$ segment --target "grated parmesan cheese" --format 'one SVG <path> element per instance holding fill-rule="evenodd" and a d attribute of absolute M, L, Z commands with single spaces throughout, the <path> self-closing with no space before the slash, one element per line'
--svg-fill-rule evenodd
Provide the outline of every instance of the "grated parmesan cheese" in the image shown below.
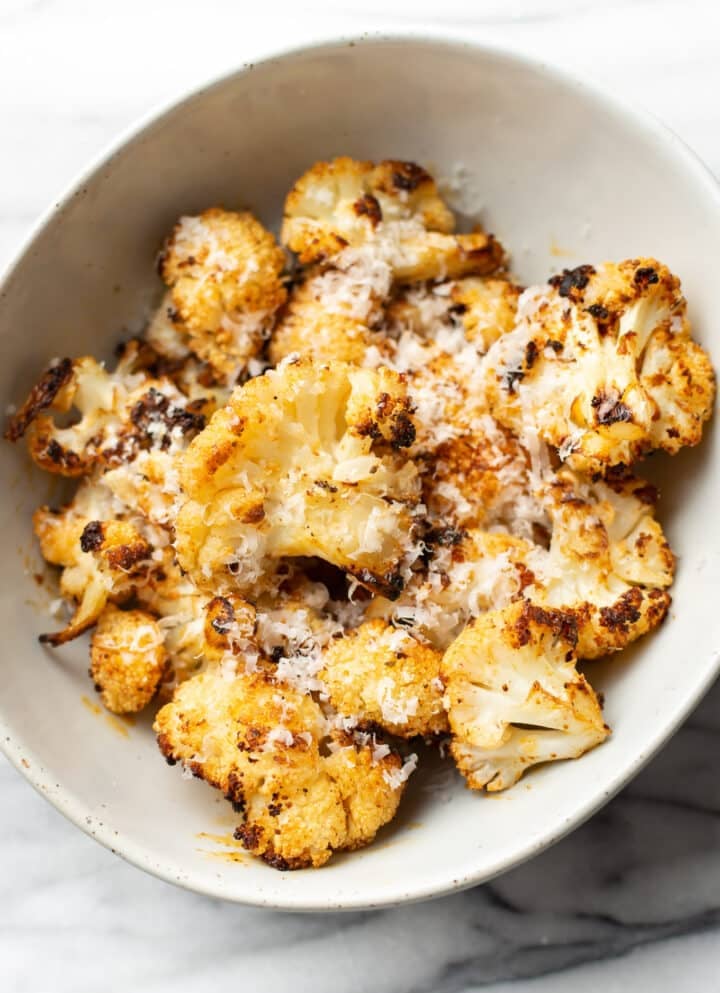
<path fill-rule="evenodd" d="M 383 769 L 383 777 L 388 785 L 394 790 L 398 789 L 406 782 L 417 767 L 418 763 L 418 758 L 417 754 L 413 753 L 406 758 L 400 769 L 394 770 Z"/>

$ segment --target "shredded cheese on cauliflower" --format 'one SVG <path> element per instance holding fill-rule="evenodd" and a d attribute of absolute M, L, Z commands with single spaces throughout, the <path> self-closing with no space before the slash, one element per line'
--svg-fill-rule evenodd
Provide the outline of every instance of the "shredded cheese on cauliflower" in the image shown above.
<path fill-rule="evenodd" d="M 653 258 L 579 266 L 526 289 L 513 282 L 502 245 L 486 231 L 456 232 L 454 216 L 429 172 L 413 162 L 337 159 L 312 165 L 286 196 L 280 242 L 249 212 L 216 207 L 179 219 L 159 255 L 163 294 L 143 336 L 126 344 L 114 369 L 88 357 L 54 359 L 21 406 L 9 408 L 8 440 L 26 438 L 33 461 L 48 472 L 80 480 L 64 507 L 40 507 L 32 519 L 44 558 L 59 571 L 59 593 L 49 609 L 62 628 L 41 639 L 58 646 L 91 629 L 91 675 L 107 709 L 124 714 L 162 703 L 153 724 L 167 761 L 219 788 L 238 812 L 237 837 L 247 849 L 278 870 L 324 865 L 335 851 L 365 846 L 393 816 L 419 760 L 408 741 L 419 736 L 451 756 L 471 789 L 508 789 L 533 765 L 579 756 L 608 737 L 599 698 L 575 663 L 619 650 L 660 625 L 669 608 L 675 561 L 654 511 L 658 495 L 633 469 L 647 453 L 697 444 L 712 410 L 715 380 L 709 357 L 692 338 L 679 278 Z"/>

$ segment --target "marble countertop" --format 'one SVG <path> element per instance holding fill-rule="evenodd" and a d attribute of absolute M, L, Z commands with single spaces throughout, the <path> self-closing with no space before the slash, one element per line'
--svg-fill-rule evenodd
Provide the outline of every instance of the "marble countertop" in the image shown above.
<path fill-rule="evenodd" d="M 71 826 L 0 758 L 0 989 L 5 993 L 110 993 L 122 990 L 183 993 L 236 980 L 253 993 L 331 993 L 468 993 L 481 987 L 516 993 L 548 993 L 641 990 L 711 993 L 720 988 L 720 684 L 659 756 L 619 797 L 581 829 L 535 860 L 483 887 L 435 902 L 392 910 L 342 915 L 296 916 L 231 906 L 172 888 L 122 862 Z M 140 115 L 191 86 L 274 47 L 311 38 L 392 27 L 444 26 L 466 36 L 502 41 L 610 84 L 664 119 L 720 174 L 720 130 L 718 123 L 720 8 L 713 0 L 362 0 L 293 3 L 277 1 L 263 10 L 227 0 L 94 3 L 90 0 L 0 0 L 0 267 L 9 261 L 37 215 L 103 145 Z"/>

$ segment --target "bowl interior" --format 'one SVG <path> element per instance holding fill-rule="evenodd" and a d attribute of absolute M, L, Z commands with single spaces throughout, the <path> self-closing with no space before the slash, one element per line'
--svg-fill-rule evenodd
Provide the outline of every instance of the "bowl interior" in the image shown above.
<path fill-rule="evenodd" d="M 719 199 L 708 176 L 670 135 L 583 86 L 519 58 L 455 43 L 394 39 L 329 45 L 260 63 L 190 98 L 140 132 L 91 174 L 48 221 L 6 281 L 0 302 L 0 395 L 4 404 L 19 401 L 43 364 L 54 355 L 110 355 L 115 342 L 140 325 L 159 289 L 152 262 L 159 243 L 178 215 L 216 204 L 250 206 L 267 222 L 276 224 L 286 189 L 315 159 L 343 154 L 364 158 L 408 157 L 464 184 L 456 205 L 466 215 L 477 216 L 511 248 L 517 275 L 528 283 L 564 266 L 636 255 L 656 255 L 682 276 L 698 339 L 715 350 L 715 262 L 720 235 Z M 701 449 L 647 466 L 663 486 L 660 514 L 680 559 L 672 613 L 663 629 L 620 658 L 591 666 L 590 678 L 605 694 L 612 739 L 581 761 L 537 770 L 512 791 L 491 799 L 467 792 L 447 764 L 433 758 L 412 781 L 400 816 L 368 850 L 333 860 L 322 872 L 279 873 L 247 858 L 232 859 L 223 840 L 235 824 L 229 805 L 202 783 L 184 780 L 161 761 L 147 720 L 131 725 L 95 712 L 84 643 L 56 652 L 41 650 L 34 637 L 49 625 L 45 609 L 53 594 L 32 579 L 40 564 L 30 536 L 30 513 L 39 502 L 59 500 L 56 484 L 30 469 L 23 449 L 0 446 L 4 487 L 0 508 L 0 624 L 4 637 L 1 721 L 4 747 L 23 773 L 84 829 L 141 866 L 189 887 L 229 898 L 291 908 L 324 908 L 377 905 L 438 893 L 488 877 L 559 837 L 618 787 L 672 730 L 716 672 L 720 619 L 706 604 L 720 577 L 720 544 L 715 504 L 718 470 L 717 432 L 710 431 Z"/>

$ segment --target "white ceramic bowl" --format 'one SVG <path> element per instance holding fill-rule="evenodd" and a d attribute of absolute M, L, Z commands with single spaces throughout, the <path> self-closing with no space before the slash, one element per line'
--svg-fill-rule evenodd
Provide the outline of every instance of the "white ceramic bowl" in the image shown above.
<path fill-rule="evenodd" d="M 124 140 L 45 218 L 2 287 L 0 393 L 3 404 L 19 400 L 51 355 L 109 354 L 124 330 L 136 326 L 159 289 L 152 262 L 159 242 L 178 215 L 217 203 L 249 205 L 272 224 L 293 179 L 317 159 L 340 154 L 414 159 L 447 176 L 460 164 L 467 172 L 466 188 L 485 221 L 514 251 L 514 266 L 524 282 L 541 279 L 562 265 L 647 254 L 659 256 L 682 276 L 698 338 L 712 350 L 717 317 L 717 247 L 720 243 L 720 200 L 714 180 L 670 132 L 593 89 L 529 59 L 469 44 L 406 37 L 331 43 L 273 57 L 230 76 L 176 105 Z M 48 494 L 48 481 L 29 469 L 23 447 L 0 446 L 2 464 L 0 617 L 3 645 L 0 744 L 21 773 L 79 827 L 132 862 L 154 874 L 194 890 L 247 903 L 299 910 L 378 906 L 427 897 L 480 882 L 538 852 L 582 821 L 625 783 L 669 736 L 712 681 L 718 667 L 720 615 L 710 599 L 720 580 L 719 463 L 717 432 L 710 431 L 701 448 L 670 460 L 652 460 L 653 474 L 666 480 L 660 514 L 680 559 L 672 613 L 662 630 L 612 662 L 592 665 L 591 679 L 605 694 L 612 739 L 581 760 L 539 769 L 510 791 L 492 799 L 466 791 L 458 778 L 438 791 L 428 789 L 447 776 L 439 764 L 414 776 L 399 816 L 370 849 L 335 859 L 323 870 L 282 874 L 248 858 L 237 864 L 216 854 L 223 847 L 202 834 L 223 835 L 232 830 L 231 808 L 203 783 L 184 780 L 160 759 L 148 721 L 120 734 L 88 706 L 87 647 L 83 643 L 53 654 L 40 648 L 35 637 L 49 622 L 38 606 L 50 598 L 33 583 L 29 514 Z"/>

